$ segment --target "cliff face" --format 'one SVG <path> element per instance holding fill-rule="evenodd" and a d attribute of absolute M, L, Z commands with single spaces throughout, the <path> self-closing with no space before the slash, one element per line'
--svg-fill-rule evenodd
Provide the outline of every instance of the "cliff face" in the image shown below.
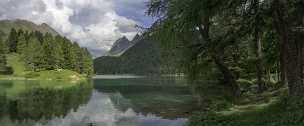
<path fill-rule="evenodd" d="M 113 45 L 111 49 L 112 50 L 110 50 L 108 55 L 111 56 L 119 56 L 132 46 L 134 45 L 132 41 L 129 41 L 125 36 L 121 38 L 116 41 Z"/>

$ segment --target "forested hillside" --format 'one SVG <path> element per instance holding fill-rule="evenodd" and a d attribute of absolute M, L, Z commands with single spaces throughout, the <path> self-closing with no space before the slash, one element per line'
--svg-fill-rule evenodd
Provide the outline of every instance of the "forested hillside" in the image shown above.
<path fill-rule="evenodd" d="M 303 0 L 231 0 L 150 0 L 147 11 L 149 15 L 158 18 L 158 19 L 148 31 L 170 51 L 180 50 L 184 55 L 182 62 L 180 62 L 183 73 L 186 75 L 194 92 L 198 93 L 197 98 L 202 106 L 203 110 L 193 115 L 188 124 L 190 126 L 299 126 L 304 125 L 303 119 L 304 73 L 303 57 L 304 17 L 304 4 Z M 216 97 L 207 97 L 211 95 Z"/>
<path fill-rule="evenodd" d="M 35 72 L 51 70 L 63 70 L 61 69 L 69 70 L 77 72 L 81 74 L 91 75 L 93 70 L 92 65 L 92 58 L 90 54 L 87 49 L 79 46 L 76 42 L 72 42 L 66 38 L 59 35 L 53 36 L 53 34 L 58 34 L 54 32 L 52 34 L 47 32 L 44 34 L 39 31 L 29 31 L 21 29 L 16 30 L 15 28 L 12 28 L 9 33 L 7 37 L 5 35 L 1 35 L 0 44 L 0 70 L 1 74 L 10 74 L 14 73 L 14 69 L 7 65 L 7 61 L 10 57 L 6 56 L 13 56 L 7 54 L 15 54 L 14 56 L 21 58 L 16 62 L 21 62 L 25 64 L 26 71 L 35 71 Z M 34 28 L 31 30 L 35 30 L 35 26 Z"/>
<path fill-rule="evenodd" d="M 159 43 L 155 42 L 150 38 L 152 37 L 143 37 L 139 40 L 140 39 L 135 39 L 133 40 L 137 42 L 136 43 L 133 47 L 130 48 L 120 56 L 118 57 L 105 56 L 98 58 L 94 60 L 94 69 L 97 75 L 98 74 L 141 74 L 139 75 L 148 74 L 153 74 L 160 73 L 161 67 L 160 65 L 161 61 L 161 57 Z"/>

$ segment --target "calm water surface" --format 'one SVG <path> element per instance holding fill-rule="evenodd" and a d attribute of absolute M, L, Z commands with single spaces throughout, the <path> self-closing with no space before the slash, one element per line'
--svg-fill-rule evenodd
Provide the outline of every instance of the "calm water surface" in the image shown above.
<path fill-rule="evenodd" d="M 116 77 L 112 77 L 108 78 L 95 78 L 90 82 L 85 82 L 77 84 L 55 81 L 0 81 L 0 125 L 3 126 L 91 126 L 89 125 L 98 126 L 183 126 L 187 120 L 187 117 L 191 111 L 194 103 L 191 93 L 184 80 L 180 80 L 163 78 L 154 78 Z"/>

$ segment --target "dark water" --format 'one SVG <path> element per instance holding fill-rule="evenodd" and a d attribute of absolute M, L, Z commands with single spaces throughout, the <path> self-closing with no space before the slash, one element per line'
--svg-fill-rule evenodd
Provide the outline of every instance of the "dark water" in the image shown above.
<path fill-rule="evenodd" d="M 73 84 L 68 82 L 48 81 L 0 81 L 0 126 L 91 126 L 177 126 L 183 126 L 187 120 L 186 118 L 191 112 L 193 104 L 193 99 L 188 87 L 185 85 L 185 81 L 181 80 L 168 79 L 124 78 L 120 79 L 111 77 L 111 79 L 104 78 L 100 79 L 96 78 L 89 82 L 84 82 L 77 84 Z"/>

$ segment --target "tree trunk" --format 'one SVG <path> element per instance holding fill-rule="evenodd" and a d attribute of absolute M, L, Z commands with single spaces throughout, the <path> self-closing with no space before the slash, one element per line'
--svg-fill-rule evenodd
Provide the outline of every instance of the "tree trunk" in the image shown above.
<path fill-rule="evenodd" d="M 285 45 L 287 45 L 286 54 L 286 60 L 288 61 L 286 65 L 286 73 L 289 90 L 289 94 L 293 96 L 300 96 L 304 95 L 303 71 L 303 47 L 302 40 L 304 39 L 304 35 L 303 33 L 295 32 L 294 33 L 290 33 L 290 35 L 288 43 Z"/>
<path fill-rule="evenodd" d="M 284 46 L 285 42 L 284 44 L 282 40 L 280 43 L 281 43 L 280 46 L 280 76 L 281 86 L 284 86 L 286 82 L 286 74 L 285 70 L 286 72 L 285 68 L 286 70 L 285 65 L 285 54 L 283 53 L 287 52 L 283 50 L 285 50 L 285 44 Z"/>
<path fill-rule="evenodd" d="M 304 38 L 304 35 L 303 30 L 299 30 L 291 25 L 294 21 L 295 20 L 288 20 L 286 12 L 287 12 L 287 10 L 285 6 L 286 0 L 275 0 L 273 4 L 274 14 L 274 22 L 276 29 L 279 34 L 281 43 L 281 47 L 282 46 L 280 51 L 283 56 L 281 60 L 281 65 L 284 65 L 283 69 L 285 70 L 286 83 L 287 81 L 289 89 L 289 94 L 292 96 L 303 96 L 304 94 L 304 88 L 303 77 L 304 79 L 303 70 L 303 50 L 303 44 L 302 42 Z M 284 79 L 283 77 L 280 79 Z"/>
<path fill-rule="evenodd" d="M 214 57 L 215 64 L 216 64 L 218 68 L 221 72 L 223 76 L 223 83 L 230 88 L 232 95 L 233 96 L 236 98 L 238 98 L 240 95 L 240 89 L 238 84 L 237 86 L 236 79 L 237 79 L 233 72 L 228 68 L 224 62 L 224 49 L 217 52 L 219 53 L 215 56 Z"/>
<path fill-rule="evenodd" d="M 261 35 L 261 29 L 260 27 L 261 23 L 261 19 L 262 19 L 260 15 L 260 4 L 259 0 L 254 0 L 253 3 L 254 9 L 256 14 L 254 24 L 255 24 L 254 29 L 254 46 L 256 58 L 256 73 L 258 88 L 258 92 L 261 93 L 265 90 L 265 85 L 263 81 L 263 69 L 262 52 Z"/>
<path fill-rule="evenodd" d="M 263 81 L 263 68 L 262 57 L 262 53 L 261 40 L 260 36 L 258 32 L 256 32 L 255 35 L 255 47 L 256 63 L 256 72 L 257 80 L 258 88 L 258 92 L 261 93 L 265 90 L 265 85 Z"/>

